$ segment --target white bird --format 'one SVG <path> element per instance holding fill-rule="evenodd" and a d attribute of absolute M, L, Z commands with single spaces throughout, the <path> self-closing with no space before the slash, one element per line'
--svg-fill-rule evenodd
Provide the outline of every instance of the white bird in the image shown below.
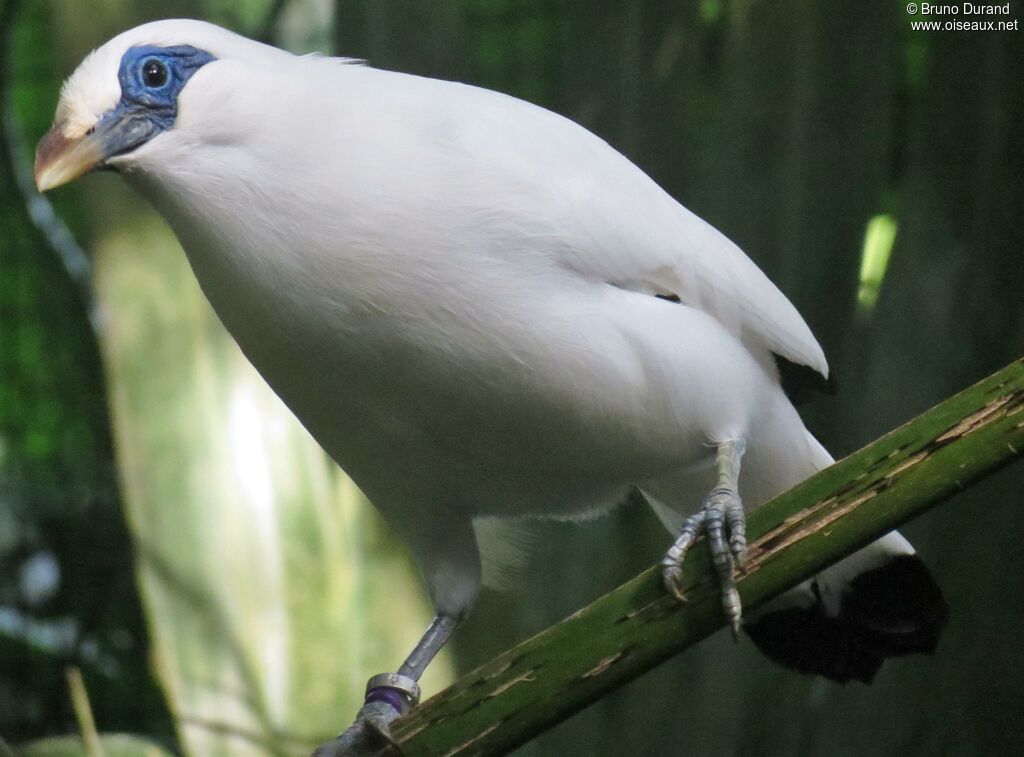
<path fill-rule="evenodd" d="M 173 228 L 208 299 L 250 361 L 334 460 L 353 478 L 407 544 L 423 571 L 438 616 L 398 673 L 375 676 L 357 722 L 332 749 L 358 741 L 370 720 L 382 726 L 418 699 L 417 678 L 473 604 L 482 580 L 477 528 L 482 518 L 576 517 L 610 508 L 638 488 L 678 538 L 662 562 L 666 584 L 676 594 L 682 554 L 697 535 L 707 532 L 722 585 L 724 612 L 735 630 L 742 616 L 732 574 L 744 555 L 744 509 L 756 506 L 833 462 L 805 428 L 781 386 L 774 356 L 828 375 L 824 353 L 794 307 L 734 243 L 678 203 L 611 146 L 570 120 L 512 97 L 467 85 L 379 70 L 345 59 L 292 55 L 200 21 L 172 20 L 147 24 L 119 35 L 87 57 L 63 87 L 54 127 L 38 146 L 35 180 L 44 191 L 98 167 L 114 169 L 154 205 Z M 894 532 L 780 599 L 746 628 L 762 651 L 792 668 L 841 680 L 869 680 L 886 656 L 933 650 L 948 612 L 939 591 L 905 539 Z"/>

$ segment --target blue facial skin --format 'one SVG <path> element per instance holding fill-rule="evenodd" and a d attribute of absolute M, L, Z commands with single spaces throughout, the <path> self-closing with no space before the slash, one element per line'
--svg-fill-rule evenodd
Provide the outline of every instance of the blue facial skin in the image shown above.
<path fill-rule="evenodd" d="M 122 58 L 118 76 L 122 93 L 120 103 L 97 123 L 95 130 L 101 142 L 103 155 L 108 158 L 126 154 L 173 126 L 177 116 L 179 94 L 193 74 L 215 58 L 207 52 L 187 45 L 169 47 L 143 46 L 130 48 Z"/>

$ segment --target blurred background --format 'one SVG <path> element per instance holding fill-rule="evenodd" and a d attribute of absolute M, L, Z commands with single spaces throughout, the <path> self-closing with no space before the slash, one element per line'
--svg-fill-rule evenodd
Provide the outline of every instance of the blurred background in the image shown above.
<path fill-rule="evenodd" d="M 604 0 L 0 0 L 0 754 L 99 754 L 91 738 L 104 733 L 106 754 L 295 755 L 330 737 L 352 719 L 368 675 L 395 667 L 418 637 L 430 614 L 414 566 L 353 485 L 331 464 L 246 364 L 205 303 L 168 228 L 113 176 L 97 174 L 43 200 L 31 185 L 32 149 L 51 121 L 61 82 L 88 51 L 140 21 L 177 16 L 201 17 L 298 52 L 317 50 L 367 59 L 375 66 L 480 84 L 541 104 L 582 123 L 624 152 L 683 203 L 735 239 L 796 304 L 826 348 L 840 391 L 802 408 L 810 428 L 840 457 L 1024 353 L 1024 46 L 1020 32 L 913 32 L 902 3 L 858 0 L 707 0 L 627 2 Z M 720 633 L 519 750 L 521 755 L 1017 755 L 1024 732 L 1023 466 L 1017 464 L 905 528 L 934 570 L 952 607 L 950 626 L 935 657 L 890 662 L 872 685 L 839 686 L 785 672 Z M 648 511 L 627 507 L 591 524 L 538 526 L 533 557 L 511 592 L 486 594 L 426 683 L 427 692 L 595 598 L 659 558 L 668 539 Z"/>

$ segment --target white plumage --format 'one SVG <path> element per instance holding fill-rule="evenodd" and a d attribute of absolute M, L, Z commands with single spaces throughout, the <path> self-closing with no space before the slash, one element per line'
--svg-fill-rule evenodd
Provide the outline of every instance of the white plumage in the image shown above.
<path fill-rule="evenodd" d="M 197 21 L 166 21 L 142 26 L 117 37 L 86 60 L 64 88 L 57 126 L 66 141 L 78 138 L 119 104 L 118 68 L 132 47 L 190 45 L 213 56 L 181 88 L 173 125 L 126 153 L 103 158 L 154 204 L 173 227 L 209 300 L 246 355 L 331 456 L 352 476 L 415 553 L 440 613 L 461 618 L 478 592 L 480 570 L 472 521 L 481 516 L 578 516 L 614 505 L 634 486 L 646 492 L 665 521 L 677 527 L 715 485 L 715 445 L 731 440 L 746 442 L 739 490 L 750 508 L 832 461 L 807 432 L 780 386 L 772 352 L 827 375 L 824 353 L 793 306 L 733 243 L 675 201 L 607 143 L 561 116 L 508 96 L 465 85 L 400 74 L 317 56 L 296 57 Z M 41 147 L 40 185 L 55 184 Z M 905 541 L 893 537 L 885 552 L 911 552 Z"/>

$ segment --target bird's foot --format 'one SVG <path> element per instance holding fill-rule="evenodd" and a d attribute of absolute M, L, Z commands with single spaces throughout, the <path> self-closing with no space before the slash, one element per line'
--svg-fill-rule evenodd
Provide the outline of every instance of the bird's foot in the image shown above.
<path fill-rule="evenodd" d="M 378 757 L 401 754 L 401 750 L 391 737 L 390 724 L 401 715 L 413 708 L 419 701 L 419 688 L 415 681 L 408 677 L 393 673 L 373 676 L 368 682 L 365 702 L 352 725 L 334 739 L 318 747 L 311 757 Z"/>
<path fill-rule="evenodd" d="M 679 536 L 667 552 L 661 562 L 663 580 L 667 590 L 680 601 L 685 601 L 685 595 L 681 587 L 682 563 L 688 550 L 701 533 L 706 534 L 721 588 L 723 609 L 735 638 L 738 638 L 742 612 L 733 574 L 734 564 L 741 572 L 745 566 L 746 549 L 745 516 L 739 495 L 733 488 L 717 487 L 710 492 L 701 510 L 685 520 Z"/>

